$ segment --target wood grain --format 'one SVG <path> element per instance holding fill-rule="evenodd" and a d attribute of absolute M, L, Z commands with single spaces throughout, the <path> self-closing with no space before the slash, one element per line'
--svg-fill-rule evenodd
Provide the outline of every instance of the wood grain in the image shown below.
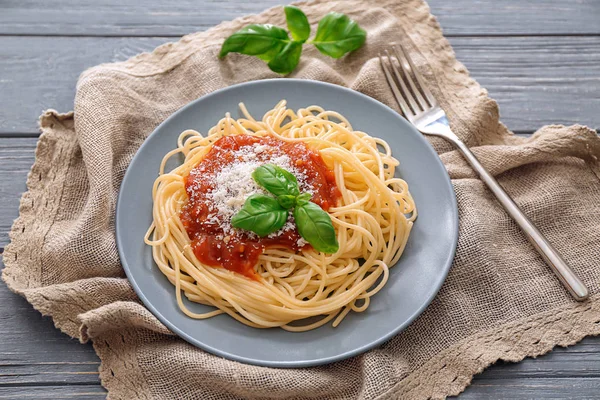
<path fill-rule="evenodd" d="M 52 385 L 34 386 L 0 387 L 0 399 L 33 399 L 46 400 L 50 399 L 54 400 L 67 399 L 71 400 L 75 399 L 94 400 L 106 399 L 106 391 L 102 386 L 98 385 L 80 385 L 74 386 Z"/>
<path fill-rule="evenodd" d="M 249 14 L 258 13 L 267 8 L 290 1 L 272 0 L 253 1 L 249 0 L 224 1 L 218 0 L 205 0 L 201 2 L 190 0 L 141 2 L 137 0 L 100 0 L 92 2 L 83 2 L 76 0 L 56 0 L 51 2 L 40 0 L 20 1 L 3 2 L 0 17 L 0 34 L 135 36 L 175 36 L 209 28 L 223 21 Z M 581 0 L 575 1 L 553 0 L 522 1 L 506 0 L 428 0 L 431 11 L 439 20 L 447 35 L 519 35 L 600 34 L 598 20 L 600 5 L 597 0 Z"/>
<path fill-rule="evenodd" d="M 18 216 L 18 212 L 20 197 L 26 188 L 26 178 L 34 160 L 35 147 L 37 142 L 37 138 L 19 138 L 9 139 L 1 138 L 0 143 L 0 182 L 0 248 L 4 247 L 8 242 L 8 233 L 13 220 Z M 3 309 L 3 303 L 0 299 L 0 313 Z M 2 329 L 2 324 L 0 324 L 0 329 Z"/>
<path fill-rule="evenodd" d="M 3 283 L 0 287 L 0 355 L 0 398 L 11 392 L 17 398 L 18 387 L 52 386 L 61 385 L 99 385 L 98 369 L 99 365 L 99 360 L 90 344 L 82 345 L 77 340 L 71 339 L 55 328 L 51 319 L 47 317 L 42 317 L 39 312 L 35 311 L 27 301 L 19 296 L 9 291 Z"/>
<path fill-rule="evenodd" d="M 555 123 L 570 124 L 579 123 L 588 125 L 596 129 L 600 128 L 600 59 L 600 37 L 524 37 L 512 38 L 498 37 L 470 38 L 449 38 L 459 59 L 463 62 L 482 86 L 488 89 L 491 97 L 499 102 L 502 120 L 511 130 L 530 132 L 546 124 Z M 72 109 L 77 78 L 84 69 L 100 63 L 124 60 L 140 52 L 149 51 L 173 38 L 103 38 L 47 37 L 0 37 L 0 92 L 5 101 L 0 109 L 0 133 L 15 135 L 37 132 L 37 118 L 44 109 L 53 108 L 64 113 Z"/>
<path fill-rule="evenodd" d="M 0 37 L 0 91 L 3 99 L 11 99 L 3 102 L 3 106 L 0 110 L 0 133 L 28 133 L 37 132 L 37 120 L 43 110 L 50 108 L 63 112 L 72 111 L 77 79 L 83 70 L 100 63 L 124 60 L 138 53 L 151 50 L 161 44 L 173 39 L 161 38 L 71 38 L 32 37 Z"/>
<path fill-rule="evenodd" d="M 599 399 L 600 378 L 579 379 L 573 378 L 549 378 L 543 378 L 521 379 L 517 378 L 505 379 L 490 379 L 476 378 L 463 394 L 458 397 L 459 400 L 487 400 L 510 399 L 543 399 L 547 400 L 554 399 Z"/>

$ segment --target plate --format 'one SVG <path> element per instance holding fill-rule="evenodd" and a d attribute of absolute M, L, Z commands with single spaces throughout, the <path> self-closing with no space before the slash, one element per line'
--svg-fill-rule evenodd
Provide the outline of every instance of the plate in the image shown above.
<path fill-rule="evenodd" d="M 458 215 L 455 195 L 445 168 L 432 148 L 419 132 L 393 110 L 370 97 L 336 85 L 308 80 L 272 79 L 245 83 L 222 89 L 191 102 L 164 121 L 144 142 L 132 160 L 123 179 L 118 199 L 116 215 L 116 238 L 122 265 L 133 287 L 147 308 L 172 331 L 189 342 L 213 354 L 245 363 L 274 367 L 305 367 L 329 363 L 357 355 L 385 342 L 405 328 L 428 306 L 445 280 L 454 256 L 458 237 Z M 348 118 L 354 129 L 363 131 L 387 141 L 400 164 L 395 173 L 407 181 L 418 210 L 418 216 L 401 259 L 390 271 L 390 278 L 385 287 L 371 299 L 371 304 L 365 312 L 349 314 L 336 329 L 329 324 L 311 331 L 298 333 L 275 329 L 258 329 L 245 326 L 225 314 L 204 320 L 194 320 L 184 315 L 177 306 L 174 288 L 154 263 L 150 247 L 144 244 L 143 237 L 151 222 L 152 210 L 151 190 L 163 156 L 175 147 L 178 135 L 187 128 L 205 133 L 229 111 L 233 117 L 242 117 L 237 105 L 243 101 L 253 116 L 259 118 L 283 97 L 293 109 L 314 105 L 339 112 Z M 192 311 L 205 312 L 211 308 L 186 301 Z"/>

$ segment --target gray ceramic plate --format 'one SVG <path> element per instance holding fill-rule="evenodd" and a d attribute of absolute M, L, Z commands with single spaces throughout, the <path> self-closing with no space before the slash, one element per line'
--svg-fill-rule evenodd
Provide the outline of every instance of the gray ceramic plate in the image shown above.
<path fill-rule="evenodd" d="M 189 342 L 211 353 L 241 362 L 272 367 L 306 367 L 333 362 L 359 354 L 388 340 L 407 326 L 428 306 L 444 281 L 453 260 L 458 236 L 458 216 L 455 195 L 445 168 L 434 151 L 420 133 L 391 109 L 367 96 L 339 86 L 313 81 L 286 79 L 277 79 L 245 83 L 214 92 L 187 105 L 163 122 L 145 141 L 133 159 L 123 180 L 118 200 L 116 218 L 116 236 L 120 257 L 126 273 L 137 294 L 152 313 L 174 332 Z M 191 128 L 204 133 L 229 111 L 234 116 L 239 115 L 238 102 L 244 102 L 255 117 L 260 117 L 283 98 L 287 99 L 289 108 L 298 108 L 315 104 L 344 114 L 355 128 L 387 141 L 400 164 L 396 174 L 407 181 L 418 209 L 418 217 L 401 260 L 391 270 L 389 282 L 372 300 L 368 309 L 362 313 L 349 314 L 336 329 L 328 325 L 304 333 L 293 333 L 278 329 L 257 329 L 248 327 L 225 315 L 205 320 L 190 319 L 181 312 L 176 304 L 174 288 L 154 264 L 150 248 L 144 244 L 143 237 L 151 221 L 151 191 L 162 157 L 176 146 L 176 139 L 183 130 Z M 200 312 L 207 311 L 207 306 L 188 303 L 191 309 Z"/>

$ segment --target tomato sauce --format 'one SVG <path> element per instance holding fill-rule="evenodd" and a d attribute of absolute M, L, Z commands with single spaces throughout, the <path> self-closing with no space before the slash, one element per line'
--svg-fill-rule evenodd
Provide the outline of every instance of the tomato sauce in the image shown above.
<path fill-rule="evenodd" d="M 268 163 L 273 157 L 287 155 L 295 167 L 303 172 L 305 184 L 311 188 L 313 193 L 311 200 L 326 211 L 337 203 L 340 193 L 335 183 L 334 173 L 326 165 L 318 152 L 310 149 L 302 142 L 287 142 L 271 137 L 260 137 L 248 135 L 230 135 L 217 140 L 205 157 L 187 176 L 185 182 L 188 201 L 181 211 L 180 218 L 192 242 L 192 249 L 199 261 L 205 265 L 215 267 L 223 267 L 252 279 L 258 279 L 254 269 L 260 255 L 268 247 L 278 247 L 298 251 L 300 236 L 296 228 L 283 232 L 280 236 L 261 238 L 249 232 L 237 229 L 226 233 L 222 223 L 212 218 L 217 212 L 209 194 L 215 189 L 215 177 L 226 166 L 240 161 L 234 154 L 244 146 L 261 146 L 261 152 L 255 156 L 259 162 Z"/>

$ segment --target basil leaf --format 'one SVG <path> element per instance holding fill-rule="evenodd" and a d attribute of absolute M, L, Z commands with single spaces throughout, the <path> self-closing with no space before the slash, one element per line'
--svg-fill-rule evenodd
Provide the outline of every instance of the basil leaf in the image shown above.
<path fill-rule="evenodd" d="M 261 25 L 259 24 L 252 24 L 236 32 L 225 40 L 219 54 L 221 58 L 231 52 L 235 52 L 243 54 L 257 56 L 268 63 L 275 58 L 285 47 L 290 41 L 287 32 L 282 28 L 268 24 Z"/>
<path fill-rule="evenodd" d="M 296 177 L 292 174 L 284 169 L 272 164 L 266 164 L 259 167 L 253 172 L 252 176 L 257 183 L 265 189 L 276 196 L 288 195 L 297 196 L 299 195 L 299 190 Z"/>
<path fill-rule="evenodd" d="M 293 208 L 296 204 L 296 196 L 288 195 L 282 195 L 277 197 L 277 201 L 283 208 L 288 209 L 288 210 Z"/>
<path fill-rule="evenodd" d="M 294 41 L 305 42 L 308 38 L 310 34 L 310 25 L 306 16 L 303 11 L 298 8 L 294 6 L 285 6 L 284 9 L 286 17 L 287 26 L 291 34 Z"/>
<path fill-rule="evenodd" d="M 337 240 L 335 231 L 329 214 L 322 209 L 315 203 L 309 202 L 301 206 L 297 206 L 294 210 L 293 215 L 300 235 L 312 245 L 315 250 L 330 254 L 337 252 L 339 248 L 339 244 Z"/>
<path fill-rule="evenodd" d="M 310 193 L 301 193 L 296 199 L 296 203 L 298 206 L 302 206 L 308 203 L 312 197 Z"/>
<path fill-rule="evenodd" d="M 268 65 L 271 70 L 277 73 L 284 74 L 289 74 L 295 69 L 299 62 L 302 51 L 302 43 L 293 41 L 286 44 L 284 48 L 280 52 L 276 54 L 270 62 L 268 62 Z"/>
<path fill-rule="evenodd" d="M 254 194 L 247 198 L 242 208 L 237 214 L 232 217 L 231 222 L 233 227 L 251 231 L 262 237 L 277 231 L 283 227 L 287 220 L 288 215 L 288 211 L 280 206 L 276 199 L 262 194 Z"/>
<path fill-rule="evenodd" d="M 359 27 L 357 23 L 344 14 L 332 12 L 319 21 L 316 35 L 312 42 L 320 52 L 334 58 L 339 58 L 348 52 L 358 49 L 363 45 L 366 39 L 366 31 Z"/>

